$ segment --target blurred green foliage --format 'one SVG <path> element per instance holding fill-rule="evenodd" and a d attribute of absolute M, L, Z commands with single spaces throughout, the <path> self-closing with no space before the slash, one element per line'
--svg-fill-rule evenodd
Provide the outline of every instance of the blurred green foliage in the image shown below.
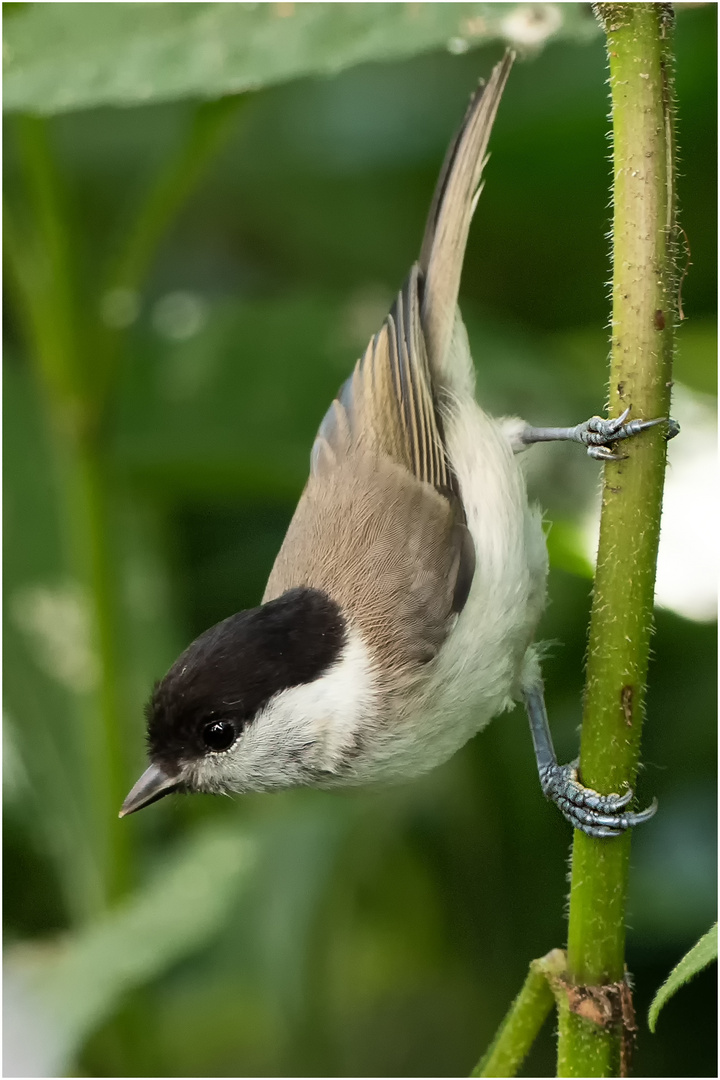
<path fill-rule="evenodd" d="M 89 106 L 141 104 L 192 97 L 207 98 L 257 89 L 304 75 L 335 74 L 357 63 L 402 58 L 446 45 L 455 53 L 508 35 L 507 20 L 516 13 L 516 6 L 482 3 L 347 5 L 302 4 L 212 3 L 127 4 L 63 3 L 58 10 L 45 10 L 34 5 L 9 27 L 5 40 L 5 109 L 50 114 Z M 582 40 L 598 33 L 582 4 L 570 2 L 563 11 L 555 7 L 522 13 L 530 40 L 567 35 Z"/>
<path fill-rule="evenodd" d="M 608 254 L 607 108 L 603 46 L 586 5 L 23 5 L 5 22 L 6 106 L 57 114 L 49 122 L 18 115 L 6 118 L 5 575 L 5 816 L 6 1045 L 14 1045 L 13 1076 L 62 1068 L 80 1075 L 461 1075 L 469 1073 L 522 982 L 529 960 L 563 943 L 567 827 L 541 796 L 521 711 L 501 720 L 430 777 L 402 787 L 333 794 L 302 791 L 229 800 L 172 798 L 125 822 L 113 816 L 143 764 L 143 705 L 152 684 L 194 635 L 239 608 L 257 603 L 307 472 L 309 446 L 329 401 L 381 320 L 415 256 L 439 163 L 477 77 L 488 72 L 501 46 L 475 47 L 508 34 L 536 46 L 513 71 L 493 136 L 492 157 L 468 252 L 462 295 L 483 404 L 536 422 L 571 423 L 602 409 L 605 390 Z M 634 840 L 629 947 L 639 1017 L 671 967 L 713 920 L 715 908 L 715 626 L 659 610 L 639 797 L 659 795 L 660 813 Z M 685 281 L 676 379 L 699 394 L 716 393 L 716 8 L 681 10 L 677 30 L 682 216 L 694 264 Z M 550 603 L 540 636 L 552 642 L 544 668 L 551 721 L 563 759 L 575 754 L 590 583 L 580 527 L 597 487 L 597 466 L 572 449 L 547 447 L 532 453 L 529 482 L 552 520 Z M 714 985 L 707 971 L 671 1000 L 654 1037 L 641 1029 L 635 1069 L 639 1075 L 714 1075 Z M 553 1074 L 550 1028 L 524 1067 L 526 1075 Z M 192 100 L 252 86 L 253 92 L 215 104 Z"/>

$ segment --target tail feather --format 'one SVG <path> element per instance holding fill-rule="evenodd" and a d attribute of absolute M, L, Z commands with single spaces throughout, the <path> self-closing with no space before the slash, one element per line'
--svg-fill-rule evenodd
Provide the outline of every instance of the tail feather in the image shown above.
<path fill-rule="evenodd" d="M 481 176 L 487 160 L 486 151 L 496 113 L 515 54 L 508 50 L 502 61 L 496 65 L 486 85 L 478 88 L 472 98 L 462 124 L 447 152 L 429 212 L 419 262 L 424 281 L 421 316 L 431 373 L 437 378 L 442 371 L 444 359 L 451 342 L 462 268 L 471 220 L 481 189 Z"/>

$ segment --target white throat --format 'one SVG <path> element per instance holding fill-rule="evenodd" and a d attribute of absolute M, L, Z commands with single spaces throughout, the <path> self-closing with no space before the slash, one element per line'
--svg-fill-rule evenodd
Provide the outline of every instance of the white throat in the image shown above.
<path fill-rule="evenodd" d="M 373 726 L 377 708 L 377 679 L 371 654 L 357 632 L 351 629 L 341 655 L 328 671 L 312 682 L 285 689 L 273 696 L 250 722 L 232 748 L 224 753 L 209 756 L 191 767 L 193 781 L 199 788 L 209 791 L 243 791 L 280 789 L 299 784 L 323 784 L 325 773 L 331 783 L 333 775 L 342 774 L 361 750 L 362 733 Z"/>

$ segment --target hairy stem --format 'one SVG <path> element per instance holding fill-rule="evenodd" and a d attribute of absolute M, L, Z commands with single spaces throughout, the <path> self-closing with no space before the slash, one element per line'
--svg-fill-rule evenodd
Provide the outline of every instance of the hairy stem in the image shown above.
<path fill-rule="evenodd" d="M 613 222 L 613 305 L 609 400 L 611 417 L 630 405 L 634 418 L 667 417 L 669 412 L 675 314 L 674 242 L 675 218 L 670 38 L 672 18 L 668 5 L 652 3 L 597 4 L 606 35 L 609 58 L 613 136 L 614 213 Z M 666 450 L 662 426 L 643 433 L 623 446 L 624 460 L 605 464 L 600 539 L 591 619 L 581 749 L 582 782 L 603 792 L 620 792 L 636 781 L 650 641 Z M 620 984 L 624 978 L 625 914 L 631 835 L 612 840 L 598 840 L 574 833 L 568 940 L 568 974 L 575 987 Z M 559 1076 L 611 1076 L 626 1073 L 622 1019 L 615 1015 L 605 1023 L 590 1022 L 571 1009 L 560 1013 Z"/>
<path fill-rule="evenodd" d="M 532 961 L 525 983 L 511 1006 L 486 1053 L 471 1074 L 472 1077 L 510 1077 L 516 1074 L 553 1006 L 554 1000 L 553 984 L 565 973 L 565 954 L 560 950 L 554 950 L 545 957 Z"/>

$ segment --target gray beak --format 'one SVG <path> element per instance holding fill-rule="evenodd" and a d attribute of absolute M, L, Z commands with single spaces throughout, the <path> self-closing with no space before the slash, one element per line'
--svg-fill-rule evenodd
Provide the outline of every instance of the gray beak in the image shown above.
<path fill-rule="evenodd" d="M 180 780 L 169 776 L 158 766 L 153 763 L 141 776 L 126 798 L 119 813 L 119 817 L 122 818 L 158 800 L 176 789 L 180 786 Z"/>

